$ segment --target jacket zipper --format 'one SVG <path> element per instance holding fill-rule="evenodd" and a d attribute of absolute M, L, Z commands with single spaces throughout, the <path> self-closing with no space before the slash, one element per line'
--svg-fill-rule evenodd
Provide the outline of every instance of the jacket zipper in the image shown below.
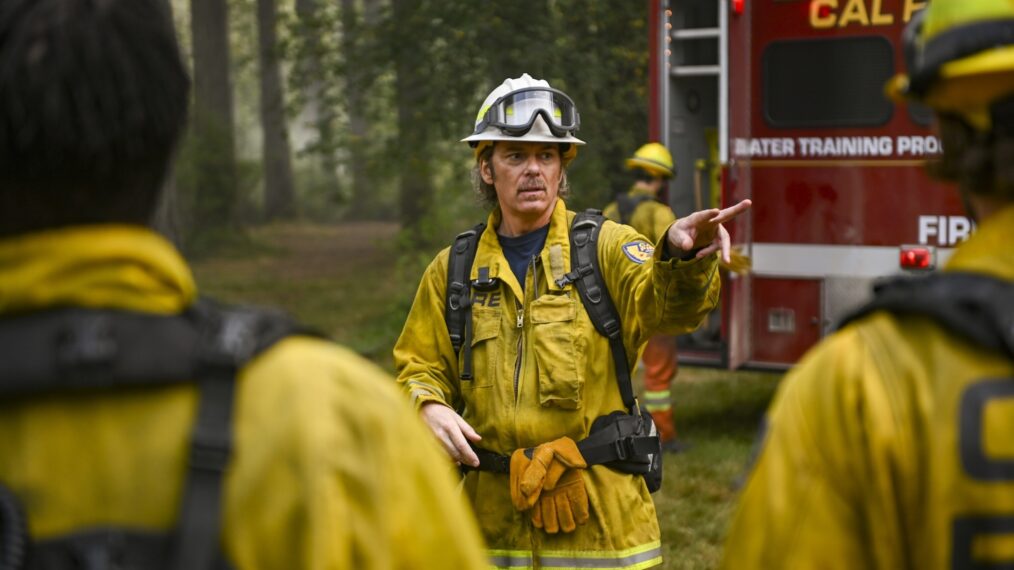
<path fill-rule="evenodd" d="M 518 398 L 519 380 L 522 363 L 523 340 L 524 310 L 524 306 L 515 298 L 517 314 L 516 326 L 519 330 L 515 366 L 514 381 L 513 383 L 515 402 Z M 531 263 L 533 278 L 531 286 L 534 288 L 534 293 L 537 299 L 538 279 L 538 268 L 537 263 L 538 259 L 538 255 L 533 255 Z"/>
<path fill-rule="evenodd" d="M 523 334 L 520 330 L 523 328 L 524 320 L 523 312 L 524 306 L 515 298 L 517 317 L 516 325 L 519 330 L 516 354 L 514 380 L 513 384 L 515 401 L 518 399 L 519 377 L 521 368 L 522 360 Z"/>

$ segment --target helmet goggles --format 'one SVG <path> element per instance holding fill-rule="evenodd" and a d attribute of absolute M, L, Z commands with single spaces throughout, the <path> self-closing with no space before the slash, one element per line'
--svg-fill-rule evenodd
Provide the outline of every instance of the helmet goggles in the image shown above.
<path fill-rule="evenodd" d="M 536 119 L 540 114 L 554 136 L 561 138 L 577 132 L 579 125 L 579 115 L 571 98 L 561 91 L 547 87 L 528 87 L 511 92 L 495 100 L 485 111 L 480 122 L 476 124 L 474 133 L 480 133 L 489 127 L 494 127 L 511 136 L 522 136 L 530 130 Z"/>

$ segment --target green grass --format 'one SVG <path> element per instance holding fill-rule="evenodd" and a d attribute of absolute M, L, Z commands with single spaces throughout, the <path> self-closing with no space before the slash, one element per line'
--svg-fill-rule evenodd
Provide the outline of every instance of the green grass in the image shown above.
<path fill-rule="evenodd" d="M 666 569 L 707 569 L 716 567 L 726 526 L 732 513 L 736 482 L 743 476 L 758 424 L 780 378 L 780 374 L 683 367 L 672 389 L 677 428 L 680 438 L 694 444 L 690 450 L 680 455 L 665 455 L 663 488 L 654 495 L 661 528 Z"/>
<path fill-rule="evenodd" d="M 375 222 L 343 225 L 277 224 L 249 230 L 250 238 L 255 245 L 239 255 L 234 251 L 215 256 L 204 256 L 193 262 L 194 274 L 202 293 L 232 302 L 252 303 L 282 307 L 303 322 L 392 370 L 390 353 L 408 310 L 423 267 L 410 264 L 398 256 L 395 250 L 395 227 L 390 224 Z"/>
<path fill-rule="evenodd" d="M 202 292 L 230 301 L 268 304 L 283 307 L 298 318 L 392 370 L 390 353 L 409 307 L 423 269 L 430 256 L 404 256 L 396 252 L 396 228 L 388 223 L 363 223 L 334 226 L 302 224 L 278 224 L 250 230 L 251 246 L 215 256 L 204 257 L 194 263 L 194 272 Z M 735 482 L 743 475 L 757 426 L 781 374 L 682 367 L 672 389 L 676 424 L 681 438 L 694 444 L 688 452 L 664 458 L 664 487 L 654 496 L 661 527 L 666 569 L 708 569 L 717 566 L 722 540 L 735 498 Z"/>

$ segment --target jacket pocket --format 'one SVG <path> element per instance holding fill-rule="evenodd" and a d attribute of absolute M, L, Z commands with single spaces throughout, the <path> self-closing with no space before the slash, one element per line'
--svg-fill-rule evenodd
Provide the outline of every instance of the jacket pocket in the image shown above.
<path fill-rule="evenodd" d="M 473 307 L 472 322 L 471 354 L 473 380 L 461 380 L 462 390 L 494 386 L 499 349 L 497 341 L 500 328 L 500 309 L 493 310 L 481 307 Z M 464 371 L 465 349 L 459 355 L 459 370 Z"/>
<path fill-rule="evenodd" d="M 577 311 L 574 299 L 563 295 L 544 295 L 533 302 L 531 310 L 533 345 L 536 358 L 539 394 L 539 401 L 542 406 L 569 409 L 580 409 L 582 401 L 583 381 L 580 372 L 584 368 L 579 361 L 576 345 L 578 331 L 576 319 Z"/>

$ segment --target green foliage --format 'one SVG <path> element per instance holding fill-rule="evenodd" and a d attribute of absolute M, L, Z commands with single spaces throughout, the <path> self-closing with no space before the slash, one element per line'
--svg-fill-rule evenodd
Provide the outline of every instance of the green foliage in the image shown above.
<path fill-rule="evenodd" d="M 489 91 L 507 77 L 515 77 L 525 72 L 546 80 L 573 96 L 583 117 L 580 135 L 588 142 L 571 168 L 572 208 L 603 206 L 626 182 L 621 161 L 647 138 L 647 13 L 644 4 L 601 1 L 543 0 L 528 2 L 453 2 L 435 1 L 397 2 L 383 14 L 378 34 L 382 41 L 363 40 L 373 58 L 363 60 L 390 69 L 398 59 L 406 59 L 409 66 L 425 65 L 425 73 L 413 74 L 411 108 L 405 110 L 411 137 L 400 131 L 385 133 L 384 155 L 398 158 L 400 177 L 435 177 L 432 162 L 452 162 L 469 155 L 468 149 L 460 143 L 445 154 L 438 143 L 453 142 L 470 133 L 478 107 Z M 434 196 L 427 208 L 445 208 L 448 203 Z M 430 160 L 424 164 L 412 159 L 421 154 Z"/>
<path fill-rule="evenodd" d="M 496 2 L 492 0 L 411 0 L 371 1 L 300 0 L 280 4 L 278 54 L 285 72 L 299 212 L 320 221 L 350 216 L 391 219 L 410 208 L 409 229 L 416 238 L 406 247 L 428 247 L 445 239 L 447 224 L 460 231 L 461 208 L 473 208 L 468 173 L 470 150 L 456 141 L 470 133 L 478 107 L 488 92 L 505 79 L 527 72 L 567 92 L 576 101 L 583 122 L 579 136 L 587 142 L 570 169 L 571 208 L 601 207 L 627 184 L 622 160 L 647 138 L 648 37 L 646 3 L 603 0 L 534 0 L 523 2 Z M 260 161 L 261 136 L 257 82 L 255 0 L 229 0 L 237 161 Z M 189 9 L 183 0 L 172 0 L 185 52 L 189 52 Z M 248 212 L 250 197 L 258 195 L 260 179 L 239 178 L 239 213 Z M 352 171 L 365 172 L 368 192 L 353 189 Z M 201 153 L 216 156 L 215 141 L 203 143 Z M 351 122 L 358 117 L 366 131 L 359 135 Z M 192 152 L 184 158 L 193 162 L 198 157 Z M 257 221 L 257 217 L 243 216 L 241 221 Z"/>
<path fill-rule="evenodd" d="M 188 251 L 199 252 L 207 251 L 213 244 L 231 239 L 230 235 L 238 229 L 232 224 L 235 202 L 236 168 L 231 162 L 234 156 L 221 150 L 229 143 L 220 126 L 211 125 L 204 129 L 194 129 L 188 132 L 180 148 L 175 166 L 175 181 L 178 197 L 179 215 L 184 229 L 182 243 Z"/>

